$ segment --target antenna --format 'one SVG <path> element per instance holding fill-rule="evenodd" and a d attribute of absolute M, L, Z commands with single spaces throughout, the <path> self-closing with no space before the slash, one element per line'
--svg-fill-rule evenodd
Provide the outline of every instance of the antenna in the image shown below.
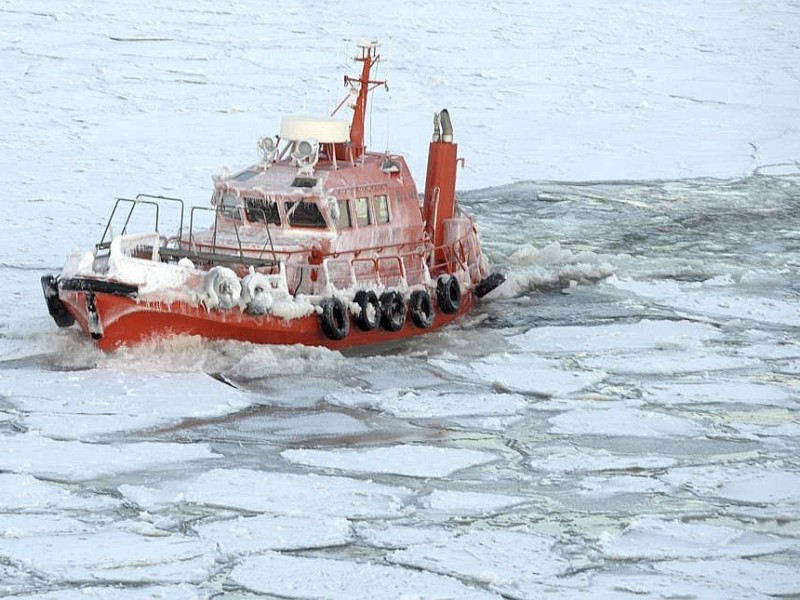
<path fill-rule="evenodd" d="M 371 69 L 380 61 L 380 56 L 377 51 L 380 42 L 373 40 L 369 41 L 361 41 L 357 44 L 361 52 L 360 56 L 355 57 L 355 61 L 363 63 L 360 77 L 356 78 L 344 75 L 344 86 L 350 86 L 350 93 L 355 95 L 354 110 L 350 130 L 350 136 L 349 143 L 336 143 L 336 159 L 347 159 L 354 160 L 360 157 L 365 151 L 364 140 L 366 114 L 368 94 L 379 85 L 387 86 L 387 82 L 383 80 L 376 80 L 370 79 Z M 332 116 L 350 99 L 349 94 L 333 111 Z"/>

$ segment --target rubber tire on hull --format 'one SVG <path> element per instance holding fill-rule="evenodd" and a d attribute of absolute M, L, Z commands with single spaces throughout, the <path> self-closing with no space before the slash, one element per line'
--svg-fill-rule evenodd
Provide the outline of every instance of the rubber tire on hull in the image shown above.
<path fill-rule="evenodd" d="M 67 309 L 59 297 L 58 286 L 56 278 L 52 275 L 46 275 L 41 277 L 41 283 L 49 313 L 54 320 L 58 327 L 64 328 L 73 325 L 75 321 L 74 317 Z"/>
<path fill-rule="evenodd" d="M 405 322 L 406 303 L 401 293 L 397 291 L 387 291 L 382 294 L 380 299 L 381 307 L 381 325 L 388 331 L 394 332 L 400 330 L 403 326 Z"/>
<path fill-rule="evenodd" d="M 359 329 L 363 331 L 370 331 L 374 330 L 380 326 L 382 312 L 381 305 L 376 293 L 371 290 L 360 290 L 355 294 L 354 301 L 360 308 L 360 312 L 355 318 L 355 322 Z"/>
<path fill-rule="evenodd" d="M 457 278 L 451 275 L 442 275 L 437 282 L 437 302 L 440 308 L 444 313 L 451 314 L 457 313 L 461 305 L 461 290 Z"/>
<path fill-rule="evenodd" d="M 330 339 L 335 340 L 342 340 L 348 335 L 350 324 L 347 310 L 344 303 L 338 298 L 334 297 L 323 300 L 321 304 L 322 312 L 320 315 L 320 322 L 323 333 Z"/>
<path fill-rule="evenodd" d="M 409 308 L 410 315 L 412 321 L 416 327 L 423 329 L 430 327 L 433 323 L 435 316 L 433 304 L 430 296 L 426 290 L 416 290 L 410 295 Z"/>
<path fill-rule="evenodd" d="M 506 278 L 504 274 L 497 272 L 490 274 L 477 285 L 474 290 L 476 297 L 481 298 L 505 282 Z"/>

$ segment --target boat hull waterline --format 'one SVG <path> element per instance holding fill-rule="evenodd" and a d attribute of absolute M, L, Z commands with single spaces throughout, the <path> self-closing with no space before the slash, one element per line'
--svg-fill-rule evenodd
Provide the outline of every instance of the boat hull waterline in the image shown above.
<path fill-rule="evenodd" d="M 373 344 L 399 341 L 421 333 L 434 331 L 454 322 L 474 308 L 475 294 L 464 294 L 458 312 L 447 314 L 436 308 L 434 320 L 428 328 L 422 329 L 415 325 L 411 318 L 406 318 L 400 329 L 392 332 L 381 327 L 371 331 L 362 331 L 351 321 L 348 334 L 342 340 L 330 339 L 321 331 L 321 320 L 318 314 L 288 320 L 268 315 L 252 316 L 240 311 L 210 311 L 203 307 L 180 302 L 167 304 L 138 302 L 134 299 L 113 294 L 73 291 L 61 291 L 60 298 L 66 309 L 83 331 L 92 338 L 100 349 L 110 351 L 124 345 L 135 345 L 167 336 L 197 336 L 210 340 L 234 340 L 259 344 L 323 346 L 339 350 Z M 94 323 L 101 322 L 101 330 Z"/>

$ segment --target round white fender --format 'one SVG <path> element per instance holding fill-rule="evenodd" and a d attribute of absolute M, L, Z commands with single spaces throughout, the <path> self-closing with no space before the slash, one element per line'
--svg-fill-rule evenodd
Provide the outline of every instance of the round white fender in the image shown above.
<path fill-rule="evenodd" d="M 238 305 L 241 299 L 242 285 L 234 271 L 226 267 L 216 266 L 211 269 L 206 276 L 205 281 L 205 289 L 207 296 L 206 306 L 211 309 L 216 308 L 226 310 Z"/>
<path fill-rule="evenodd" d="M 249 314 L 260 315 L 266 314 L 272 306 L 275 299 L 271 291 L 272 287 L 269 280 L 265 275 L 255 272 L 251 272 L 242 279 L 242 300 L 246 306 L 246 310 Z"/>

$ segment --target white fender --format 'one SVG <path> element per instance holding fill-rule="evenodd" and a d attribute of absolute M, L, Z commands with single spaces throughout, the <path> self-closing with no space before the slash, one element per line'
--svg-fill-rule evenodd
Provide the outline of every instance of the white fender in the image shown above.
<path fill-rule="evenodd" d="M 209 309 L 220 308 L 218 309 L 226 310 L 239 305 L 241 297 L 242 285 L 234 271 L 225 267 L 217 266 L 208 271 L 205 280 L 205 290 L 208 298 L 206 304 Z"/>
<path fill-rule="evenodd" d="M 267 313 L 274 303 L 274 297 L 271 291 L 272 287 L 268 277 L 260 273 L 256 272 L 252 271 L 242 279 L 242 300 L 246 305 L 247 312 L 251 314 L 262 315 Z"/>

